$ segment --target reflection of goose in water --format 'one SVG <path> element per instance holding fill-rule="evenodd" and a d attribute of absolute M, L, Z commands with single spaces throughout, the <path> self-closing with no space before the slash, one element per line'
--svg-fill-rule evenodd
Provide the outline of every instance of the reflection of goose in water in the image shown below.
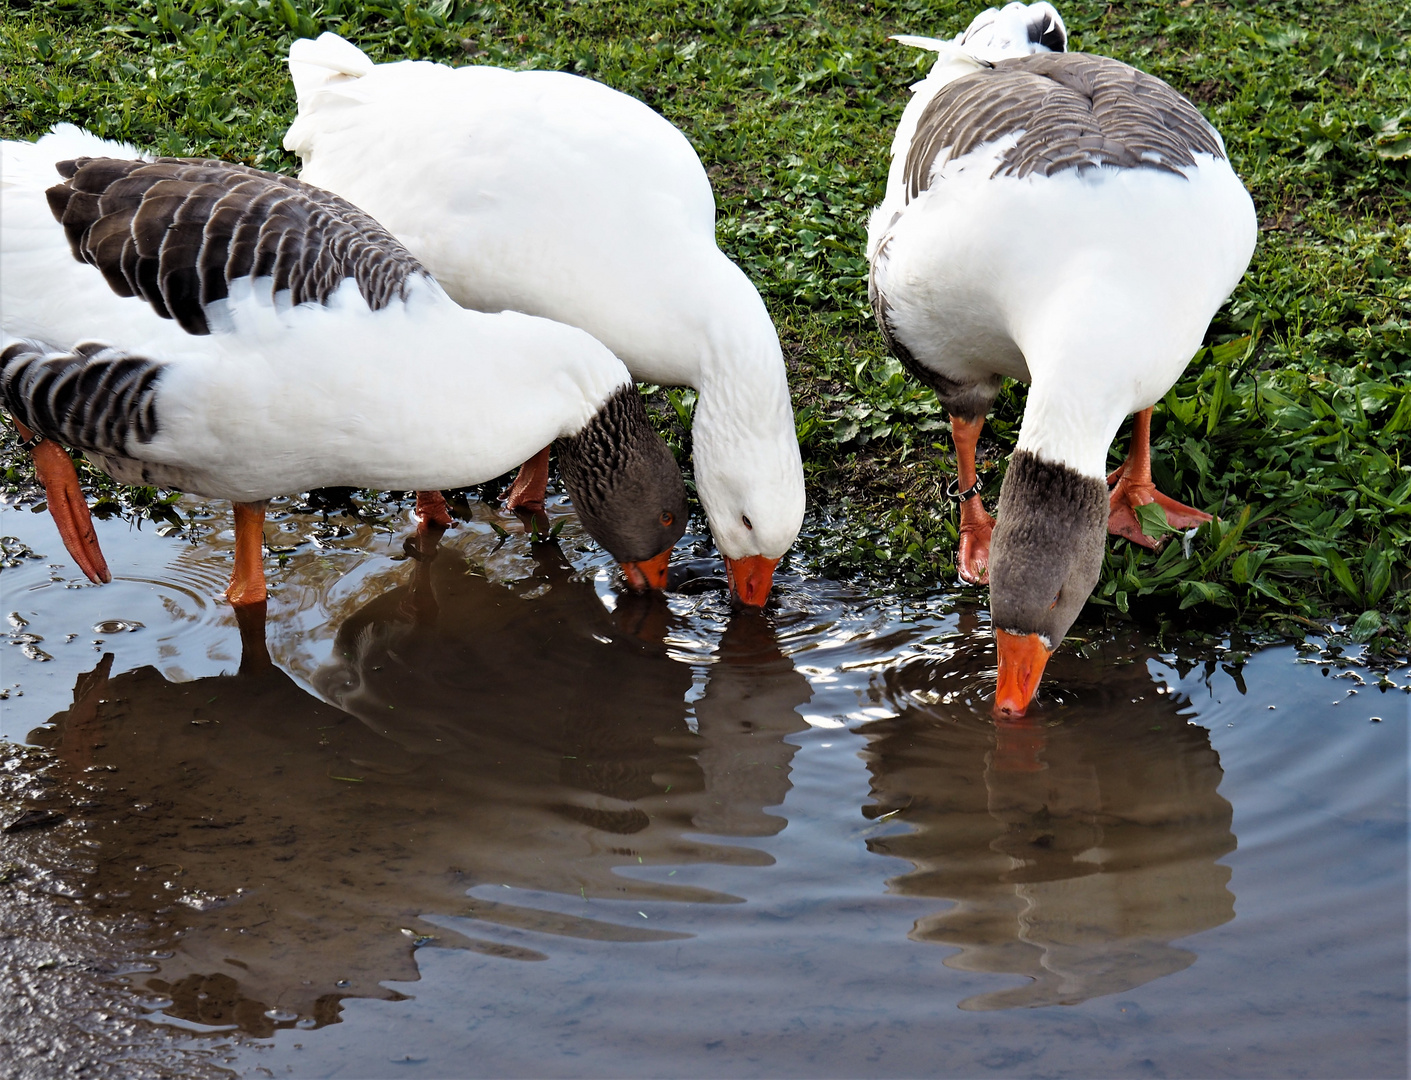
<path fill-rule="evenodd" d="M 146 988 L 173 998 L 168 1015 L 267 1035 L 275 1026 L 336 1021 L 341 997 L 395 997 L 381 981 L 416 979 L 411 947 L 418 937 L 509 959 L 542 960 L 558 934 L 630 944 L 682 937 L 640 922 L 635 911 L 642 901 L 732 902 L 724 893 L 622 876 L 617 867 L 707 862 L 759 867 L 772 861 L 764 852 L 690 834 L 754 836 L 778 831 L 783 820 L 764 811 L 784 800 L 793 748 L 782 737 L 807 726 L 794 709 L 808 699 L 807 683 L 780 654 L 769 620 L 756 613 L 734 619 L 722 640 L 690 727 L 691 668 L 616 625 L 672 621 L 635 596 L 606 613 L 589 583 L 573 579 L 555 547 L 539 546 L 540 572 L 509 587 L 480 578 L 462 559 L 418 560 L 411 580 L 346 618 L 339 640 L 346 651 L 316 677 L 348 712 L 314 699 L 264 658 L 260 629 L 247 636 L 242 673 L 173 685 L 150 666 L 109 678 L 110 658 L 78 682 L 74 706 L 31 737 L 52 747 L 87 822 L 79 837 L 102 845 L 86 901 L 106 916 L 135 915 L 175 952 Z M 516 904 L 519 888 L 560 895 Z"/>
<path fill-rule="evenodd" d="M 1179 700 L 1161 693 L 1145 668 L 1149 654 L 1130 644 L 1106 642 L 1097 660 L 1057 654 L 1055 675 L 1073 694 L 1067 706 L 1041 720 L 995 723 L 967 706 L 942 704 L 951 687 L 979 676 L 962 670 L 963 656 L 915 662 L 887 672 L 886 691 L 900 715 L 865 727 L 875 803 L 868 816 L 896 814 L 912 831 L 869 841 L 871 850 L 909 860 L 916 868 L 889 883 L 895 893 L 953 899 L 956 906 L 918 921 L 911 937 L 959 947 L 945 963 L 961 970 L 1025 975 L 1033 983 L 969 998 L 961 1008 L 980 1010 L 1075 1003 L 1133 988 L 1190 966 L 1196 955 L 1170 942 L 1227 923 L 1234 915 L 1228 868 L 1215 861 L 1235 848 L 1231 805 L 1216 792 L 1223 774 L 1205 729 L 1185 721 Z"/>

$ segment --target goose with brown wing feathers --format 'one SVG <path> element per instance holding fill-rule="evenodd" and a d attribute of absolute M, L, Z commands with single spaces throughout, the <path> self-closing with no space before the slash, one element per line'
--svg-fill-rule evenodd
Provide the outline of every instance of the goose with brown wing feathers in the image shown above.
<path fill-rule="evenodd" d="M 1076 618 L 1099 578 L 1105 529 L 1151 547 L 1133 510 L 1156 501 L 1177 528 L 1210 519 L 1154 490 L 1148 444 L 1151 408 L 1175 382 L 1199 347 L 1211 319 L 1238 282 L 1253 252 L 1257 224 L 1251 199 L 1231 167 L 1221 137 L 1193 105 L 1162 81 L 1110 58 L 1066 51 L 1067 29 L 1050 3 L 1013 4 L 983 13 L 954 42 L 901 36 L 902 43 L 937 51 L 937 62 L 906 108 L 895 137 L 886 196 L 869 221 L 870 294 L 879 325 L 893 352 L 951 411 L 961 505 L 960 574 L 971 582 L 989 581 L 999 660 L 998 712 L 1013 715 L 1027 710 L 1047 660 Z M 1001 490 L 997 523 L 982 508 L 974 451 L 987 412 L 1005 377 L 1031 383 L 1020 435 Z M 1106 456 L 1121 421 L 1135 412 L 1137 421 L 1128 460 L 1109 477 Z"/>
<path fill-rule="evenodd" d="M 635 579 L 664 579 L 667 558 L 686 521 L 683 480 L 668 449 L 650 427 L 630 374 L 606 348 L 580 329 L 517 313 L 489 315 L 460 308 L 393 237 L 350 203 L 299 181 L 224 162 L 146 158 L 66 125 L 35 143 L 4 142 L 0 185 L 0 400 L 30 444 L 66 547 L 92 581 L 109 580 L 71 460 L 59 444 L 75 447 L 119 481 L 172 488 L 235 502 L 237 551 L 229 598 L 237 606 L 265 601 L 261 526 L 269 497 L 325 486 L 413 489 L 458 487 L 494 479 L 556 439 L 574 503 L 589 530 Z"/>

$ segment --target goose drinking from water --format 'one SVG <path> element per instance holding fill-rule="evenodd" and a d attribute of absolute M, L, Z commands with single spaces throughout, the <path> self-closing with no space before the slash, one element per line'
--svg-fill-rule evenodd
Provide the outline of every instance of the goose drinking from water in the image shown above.
<path fill-rule="evenodd" d="M 1152 547 L 1133 510 L 1155 500 L 1177 528 L 1209 521 L 1209 515 L 1157 493 L 1150 479 L 1150 412 L 1198 350 L 1209 322 L 1241 277 L 1253 251 L 1257 227 L 1252 201 L 1233 170 L 1219 135 L 1190 102 L 1160 80 L 1108 57 L 1066 52 L 1067 29 L 1050 3 L 1013 4 L 984 12 L 954 42 L 902 36 L 898 41 L 937 52 L 937 63 L 914 91 L 896 132 L 885 198 L 869 222 L 870 293 L 877 320 L 893 353 L 937 394 L 952 416 L 961 504 L 960 574 L 971 582 L 989 581 L 999 663 L 998 712 L 1021 715 L 1030 703 L 1046 662 L 1097 585 L 1106 529 Z M 974 446 L 1004 377 L 1031 383 L 1020 434 L 1001 489 L 997 524 L 982 508 Z M 1121 421 L 1134 412 L 1138 418 L 1127 461 L 1108 477 L 1106 455 Z"/>
<path fill-rule="evenodd" d="M 515 310 L 552 318 L 586 329 L 620 356 L 637 378 L 659 384 L 692 386 L 699 392 L 692 427 L 693 463 L 699 497 L 737 597 L 749 606 L 765 604 L 776 564 L 797 537 L 804 511 L 803 474 L 778 334 L 755 287 L 715 244 L 715 202 L 703 167 L 683 133 L 647 105 L 594 81 L 565 73 L 404 61 L 375 65 L 367 55 L 334 33 L 294 42 L 289 59 L 300 111 L 284 142 L 303 162 L 302 178 L 348 198 L 395 234 L 460 304 L 486 311 Z M 548 457 L 530 459 L 508 496 L 510 505 L 532 508 L 543 499 Z"/>
<path fill-rule="evenodd" d="M 35 143 L 4 142 L 0 205 L 0 400 L 28 441 L 66 547 L 92 581 L 110 578 L 65 443 L 121 482 L 168 487 L 236 503 L 236 561 L 227 599 L 239 607 L 265 601 L 261 532 L 266 501 L 273 496 L 334 485 L 391 489 L 458 487 L 492 479 L 558 439 L 565 480 L 584 524 L 633 579 L 664 583 L 667 558 L 686 523 L 683 480 L 670 452 L 650 427 L 631 375 L 606 347 L 581 330 L 526 314 L 482 314 L 456 305 L 414 257 L 372 219 L 339 197 L 289 178 L 221 161 L 152 158 L 65 126 Z"/>

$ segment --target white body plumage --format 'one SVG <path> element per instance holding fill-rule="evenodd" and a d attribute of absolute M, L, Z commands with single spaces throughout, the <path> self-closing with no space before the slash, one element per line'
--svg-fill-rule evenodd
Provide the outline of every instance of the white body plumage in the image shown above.
<path fill-rule="evenodd" d="M 163 365 L 157 388 L 160 427 L 151 442 L 129 441 L 122 458 L 94 457 L 98 464 L 121 481 L 157 484 L 239 502 L 253 502 L 315 486 L 338 485 L 392 489 L 456 487 L 495 478 L 553 440 L 580 431 L 614 390 L 631 383 L 627 370 L 601 343 L 576 328 L 515 313 L 489 315 L 460 308 L 427 276 L 410 281 L 407 298 L 372 312 L 352 279 L 345 280 L 326 304 L 289 305 L 287 294 L 271 295 L 270 278 L 237 280 L 209 313 L 215 333 L 197 336 L 157 314 L 141 297 L 119 297 L 96 269 L 76 260 L 45 199 L 45 190 L 60 181 L 54 162 L 78 156 L 134 158 L 134 150 L 66 127 L 36 143 L 5 142 L 0 196 L 0 348 L 26 338 L 62 351 L 93 340 Z"/>
<path fill-rule="evenodd" d="M 928 188 L 908 201 L 906 161 L 921 116 L 940 89 L 998 59 L 1049 51 L 1030 40 L 1023 28 L 1053 11 L 1047 4 L 1014 4 L 986 14 L 988 21 L 951 42 L 904 38 L 903 42 L 937 50 L 939 59 L 926 79 L 916 84 L 897 131 L 885 199 L 870 217 L 868 247 L 876 288 L 886 296 L 891 324 L 919 362 L 958 382 L 971 383 L 1002 376 L 1031 383 L 1018 447 L 1096 478 L 1106 475 L 1106 453 L 1123 418 L 1160 400 L 1198 350 L 1208 322 L 1239 281 L 1253 250 L 1258 228 L 1251 199 L 1226 158 L 1201 153 L 1183 175 L 1151 168 L 1099 167 L 1023 176 L 994 175 L 1019 132 L 978 147 L 958 159 L 937 154 Z"/>
<path fill-rule="evenodd" d="M 692 431 L 697 489 L 719 548 L 726 557 L 781 556 L 797 536 L 805 506 L 802 471 L 780 344 L 763 302 L 746 277 L 715 245 L 713 196 L 702 166 L 683 134 L 643 103 L 586 79 L 557 72 L 524 72 L 407 62 L 378 65 L 340 37 L 296 41 L 289 55 L 300 111 L 284 142 L 304 160 L 302 178 L 344 196 L 377 218 L 426 265 L 458 303 L 485 311 L 516 309 L 581 326 L 610 347 L 640 380 L 696 387 L 699 397 Z"/>

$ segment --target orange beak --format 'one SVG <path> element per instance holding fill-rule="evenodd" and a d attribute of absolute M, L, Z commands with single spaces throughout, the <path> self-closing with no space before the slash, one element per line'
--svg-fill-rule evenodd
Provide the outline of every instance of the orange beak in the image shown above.
<path fill-rule="evenodd" d="M 1038 634 L 1019 635 L 997 628 L 996 641 L 998 660 L 998 688 L 993 710 L 997 717 L 1023 717 L 1039 685 L 1044 668 L 1051 653 Z"/>
<path fill-rule="evenodd" d="M 779 560 L 757 555 L 734 560 L 726 557 L 727 576 L 732 593 L 746 606 L 763 608 L 772 589 L 772 574 Z"/>
<path fill-rule="evenodd" d="M 652 558 L 638 562 L 625 562 L 620 564 L 629 585 L 634 592 L 642 593 L 650 589 L 665 590 L 667 585 L 669 563 L 671 547 Z"/>

